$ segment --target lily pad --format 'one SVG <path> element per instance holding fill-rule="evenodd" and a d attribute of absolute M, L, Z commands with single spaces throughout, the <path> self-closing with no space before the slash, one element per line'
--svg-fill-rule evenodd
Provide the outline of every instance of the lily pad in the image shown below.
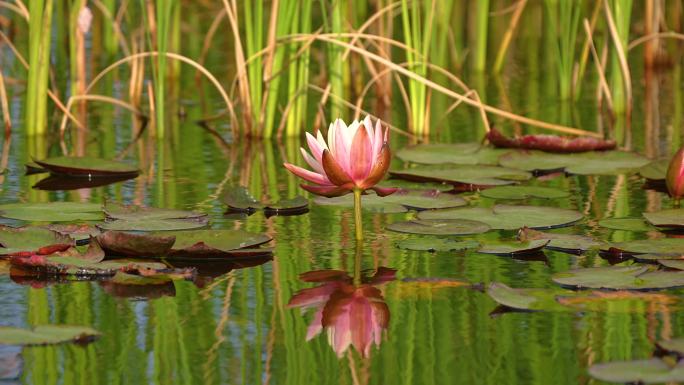
<path fill-rule="evenodd" d="M 30 226 L 15 228 L 0 225 L 0 255 L 5 255 L 22 253 L 35 254 L 50 254 L 59 250 L 64 250 L 76 244 L 74 240 L 68 236 L 63 235 L 54 231 L 43 228 Z"/>
<path fill-rule="evenodd" d="M 87 343 L 92 341 L 100 335 L 99 332 L 91 328 L 83 326 L 63 325 L 40 325 L 30 329 L 26 329 L 4 326 L 0 326 L 0 345 L 45 345 L 71 342 L 82 343 Z"/>
<path fill-rule="evenodd" d="M 604 267 L 600 267 L 577 269 L 554 274 L 552 280 L 561 285 L 569 287 L 578 288 L 611 289 L 630 290 L 646 290 L 661 289 L 684 286 L 684 272 L 655 271 L 646 266 L 608 266 Z"/>
<path fill-rule="evenodd" d="M 88 221 L 98 221 L 104 219 L 101 206 L 100 204 L 90 203 L 64 202 L 53 202 L 49 203 L 13 203 L 0 205 L 0 216 L 7 218 L 33 222 L 65 222 Z"/>
<path fill-rule="evenodd" d="M 164 231 L 185 230 L 202 228 L 206 226 L 207 222 L 206 218 L 198 218 L 194 219 L 143 219 L 117 220 L 103 223 L 98 225 L 99 228 L 103 230 L 130 231 Z"/>
<path fill-rule="evenodd" d="M 655 181 L 665 180 L 668 167 L 670 159 L 658 159 L 647 164 L 643 166 L 639 169 L 639 174 L 643 177 L 650 180 Z"/>
<path fill-rule="evenodd" d="M 519 152 L 515 151 L 502 155 L 499 159 L 499 164 L 504 167 L 514 168 L 529 171 L 539 171 L 564 170 L 568 174 L 589 175 L 614 175 L 636 171 L 649 162 L 647 158 L 634 153 L 617 151 L 599 152 L 591 152 L 576 154 L 551 154 L 538 151 L 531 151 Z"/>
<path fill-rule="evenodd" d="M 453 166 L 423 166 L 402 170 L 390 171 L 391 176 L 398 178 L 416 181 L 444 182 L 446 183 L 468 185 L 479 187 L 485 187 L 512 184 L 518 181 L 528 180 L 532 177 L 530 173 L 516 169 L 493 166 L 489 166 L 481 165 L 476 167 L 463 165 L 455 165 Z"/>
<path fill-rule="evenodd" d="M 300 196 L 290 199 L 281 200 L 277 202 L 261 202 L 254 198 L 244 186 L 229 188 L 223 196 L 223 202 L 228 206 L 231 211 L 245 212 L 250 213 L 259 210 L 264 210 L 266 214 L 274 215 L 302 213 L 307 211 L 309 202 L 306 198 Z"/>
<path fill-rule="evenodd" d="M 580 253 L 589 250 L 599 248 L 603 243 L 592 238 L 593 237 L 571 234 L 560 234 L 537 231 L 529 228 L 522 228 L 517 235 L 520 240 L 541 240 L 545 239 L 550 241 L 545 248 L 574 253 Z"/>
<path fill-rule="evenodd" d="M 675 365 L 671 365 L 658 358 L 652 358 L 647 360 L 619 361 L 592 365 L 589 369 L 589 374 L 596 379 L 603 381 L 619 383 L 649 384 L 654 383 L 671 383 L 684 381 L 684 363 L 679 363 Z"/>
<path fill-rule="evenodd" d="M 393 194 L 385 197 L 380 197 L 375 194 L 371 193 L 362 197 L 362 208 L 371 211 L 389 213 L 398 213 L 405 212 L 409 209 L 421 210 L 459 207 L 468 204 L 464 199 L 453 194 L 443 193 L 436 190 L 399 190 Z M 353 196 L 349 194 L 344 196 L 332 198 L 318 197 L 313 201 L 321 205 L 333 205 L 345 207 L 353 207 Z"/>
<path fill-rule="evenodd" d="M 396 246 L 401 249 L 435 252 L 440 251 L 461 251 L 469 249 L 476 249 L 480 246 L 479 242 L 471 240 L 459 241 L 451 239 L 437 238 L 411 238 L 403 240 L 396 243 Z"/>
<path fill-rule="evenodd" d="M 677 254 L 684 255 L 684 239 L 680 238 L 658 238 L 654 239 L 637 240 L 631 241 L 606 244 L 600 250 L 610 252 L 610 248 L 626 254 Z"/>
<path fill-rule="evenodd" d="M 560 295 L 556 297 L 556 301 L 560 304 L 577 310 L 584 311 L 602 312 L 611 313 L 643 313 L 653 306 L 659 306 L 666 307 L 671 311 L 682 308 L 682 301 L 678 296 L 665 294 L 656 292 L 641 292 L 630 290 L 626 290 L 608 291 L 600 290 L 588 292 L 582 291 L 572 295 Z"/>
<path fill-rule="evenodd" d="M 464 165 L 496 165 L 498 157 L 506 151 L 483 147 L 478 143 L 458 143 L 456 144 L 421 144 L 400 149 L 396 152 L 396 156 L 405 161 L 422 164 L 443 164 L 448 163 Z"/>
<path fill-rule="evenodd" d="M 643 215 L 649 223 L 657 227 L 666 228 L 670 228 L 677 229 L 684 228 L 684 209 L 680 208 L 678 209 L 668 209 L 655 212 L 647 213 L 643 213 Z"/>
<path fill-rule="evenodd" d="M 633 259 L 639 262 L 644 262 L 649 263 L 667 259 L 668 260 L 675 260 L 680 259 L 684 260 L 684 254 L 668 253 L 656 253 L 652 254 L 637 254 L 633 255 Z"/>
<path fill-rule="evenodd" d="M 388 230 L 405 233 L 432 235 L 466 235 L 483 233 L 491 229 L 487 224 L 479 221 L 464 219 L 453 220 L 447 219 L 424 219 L 426 220 L 419 219 L 393 223 L 387 226 Z"/>
<path fill-rule="evenodd" d="M 123 162 L 116 161 L 93 157 L 76 157 L 62 156 L 40 160 L 34 160 L 35 163 L 54 174 L 61 175 L 67 175 L 73 177 L 79 177 L 90 178 L 104 176 L 136 176 L 140 173 L 137 168 Z"/>
<path fill-rule="evenodd" d="M 479 253 L 501 255 L 516 255 L 536 253 L 542 250 L 550 241 L 542 239 L 540 240 L 535 240 L 519 242 L 515 241 L 504 242 L 506 241 L 485 243 L 478 250 Z"/>
<path fill-rule="evenodd" d="M 176 240 L 176 236 L 165 233 L 158 234 L 144 233 L 137 233 L 118 231 L 107 231 L 97 236 L 97 241 L 105 251 L 107 255 L 133 257 L 140 257 L 147 256 L 151 257 L 164 255 L 168 253 Z"/>
<path fill-rule="evenodd" d="M 509 230 L 513 230 L 525 227 L 536 229 L 546 229 L 571 225 L 584 217 L 581 213 L 571 210 L 551 207 L 533 206 L 496 205 L 492 208 L 485 208 L 475 207 L 419 212 L 418 219 L 437 219 L 441 220 L 448 219 L 455 220 L 477 218 L 477 221 L 483 222 L 489 225 L 492 229 Z"/>
<path fill-rule="evenodd" d="M 271 241 L 270 237 L 265 235 L 252 233 L 241 230 L 198 230 L 194 231 L 177 231 L 165 233 L 176 237 L 176 241 L 165 258 L 169 260 L 210 260 L 230 258 L 261 256 L 265 254 L 270 253 L 270 249 L 259 249 L 255 247 Z"/>
<path fill-rule="evenodd" d="M 98 236 L 102 232 L 96 226 L 85 224 L 58 224 L 50 224 L 43 227 L 63 235 L 68 236 L 77 241 L 77 244 L 80 244 L 88 240 L 92 237 Z"/>
<path fill-rule="evenodd" d="M 485 197 L 495 199 L 509 199 L 516 200 L 527 199 L 532 197 L 536 198 L 555 199 L 564 198 L 570 196 L 569 192 L 553 188 L 533 186 L 500 186 L 481 191 L 480 194 Z"/>
<path fill-rule="evenodd" d="M 539 311 L 543 310 L 550 311 L 568 311 L 568 308 L 557 303 L 555 299 L 558 294 L 573 294 L 567 290 L 532 288 L 521 288 L 523 289 L 512 288 L 502 283 L 496 282 L 492 282 L 487 288 L 487 294 L 495 301 L 501 305 L 514 309 L 530 311 Z"/>
<path fill-rule="evenodd" d="M 33 189 L 49 191 L 59 191 L 85 189 L 99 187 L 121 182 L 135 178 L 138 174 L 118 176 L 100 176 L 93 178 L 75 178 L 70 176 L 56 175 L 50 174 L 47 178 L 42 179 L 32 186 Z"/>
<path fill-rule="evenodd" d="M 598 222 L 599 226 L 615 230 L 621 230 L 639 232 L 644 232 L 653 230 L 653 228 L 651 227 L 640 218 L 626 217 L 621 217 L 617 218 L 609 218 L 603 219 Z"/>
<path fill-rule="evenodd" d="M 144 207 L 132 205 L 124 205 L 116 203 L 107 202 L 104 207 L 104 211 L 107 217 L 112 219 L 132 221 L 151 220 L 187 219 L 197 219 L 206 217 L 206 213 L 191 211 L 149 207 Z"/>
<path fill-rule="evenodd" d="M 133 272 L 127 272 L 119 271 L 111 278 L 110 282 L 119 285 L 133 285 L 137 286 L 158 285 L 163 285 L 178 280 L 192 280 L 194 277 L 194 269 L 168 269 L 163 271 L 154 270 L 153 273 L 141 273 L 137 271 Z"/>
<path fill-rule="evenodd" d="M 125 259 L 109 260 L 98 262 L 89 261 L 80 257 L 70 256 L 32 256 L 30 257 L 15 257 L 11 259 L 12 266 L 20 269 L 40 275 L 66 275 L 88 277 L 95 277 L 112 276 L 118 271 L 137 270 L 141 268 L 161 270 L 168 268 L 164 264 L 160 263 Z"/>
<path fill-rule="evenodd" d="M 677 355 L 684 356 L 684 338 L 674 338 L 676 339 L 665 340 L 657 342 L 658 347 L 663 350 L 669 352 L 676 353 Z"/>
<path fill-rule="evenodd" d="M 660 259 L 659 258 L 658 263 L 668 268 L 673 269 L 680 270 L 684 270 L 684 259 Z"/>

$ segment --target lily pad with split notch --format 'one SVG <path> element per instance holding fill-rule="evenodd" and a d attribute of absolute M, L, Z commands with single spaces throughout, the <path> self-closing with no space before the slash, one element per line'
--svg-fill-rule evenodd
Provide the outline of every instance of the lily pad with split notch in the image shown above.
<path fill-rule="evenodd" d="M 614 175 L 633 172 L 648 163 L 649 159 L 634 153 L 617 151 L 597 152 L 590 152 L 575 154 L 551 154 L 538 151 L 515 151 L 502 155 L 499 159 L 499 165 L 506 167 L 529 171 L 541 171 L 564 170 L 567 174 L 590 175 Z"/>
<path fill-rule="evenodd" d="M 602 381 L 618 383 L 648 384 L 657 383 L 671 383 L 684 381 L 684 362 L 682 362 L 671 365 L 659 358 L 651 358 L 651 359 L 627 361 L 618 361 L 591 365 L 588 370 L 590 375 L 594 378 Z"/>
<path fill-rule="evenodd" d="M 75 241 L 70 237 L 48 229 L 34 226 L 28 226 L 16 228 L 0 225 L 0 255 L 5 255 L 21 253 L 48 254 L 60 250 L 64 250 L 76 244 Z"/>
<path fill-rule="evenodd" d="M 529 288 L 512 288 L 505 284 L 497 282 L 491 282 L 487 288 L 486 293 L 495 301 L 501 305 L 514 309 L 528 311 L 569 311 L 572 310 L 556 302 L 555 298 L 559 295 L 575 295 L 570 291 L 559 289 Z"/>
<path fill-rule="evenodd" d="M 504 230 L 515 230 L 524 227 L 536 229 L 547 229 L 572 225 L 583 218 L 582 214 L 576 211 L 559 208 L 539 206 L 507 205 L 496 205 L 492 208 L 471 207 L 442 210 L 426 211 L 418 213 L 418 219 L 459 220 L 474 218 L 489 225 L 491 229 Z"/>
<path fill-rule="evenodd" d="M 396 244 L 397 248 L 418 251 L 439 252 L 444 251 L 462 251 L 470 249 L 476 249 L 480 246 L 479 242 L 471 240 L 457 241 L 458 240 L 439 238 L 409 238 L 397 242 Z"/>
<path fill-rule="evenodd" d="M 7 218 L 32 222 L 67 222 L 90 221 L 98 221 L 104 219 L 101 204 L 93 203 L 63 202 L 53 202 L 49 203 L 12 203 L 0 205 L 0 216 Z"/>
<path fill-rule="evenodd" d="M 26 329 L 4 326 L 0 326 L 0 345 L 19 345 L 23 346 L 46 345 L 65 343 L 71 342 L 78 343 L 86 343 L 91 342 L 101 334 L 94 329 L 85 326 L 65 325 L 39 325 L 30 329 Z"/>
<path fill-rule="evenodd" d="M 676 209 L 669 209 L 653 212 L 643 214 L 647 221 L 654 226 L 661 228 L 674 229 L 684 229 L 684 209 L 680 208 Z"/>
<path fill-rule="evenodd" d="M 257 247 L 272 240 L 268 235 L 252 233 L 241 230 L 191 230 L 189 231 L 179 231 L 169 232 L 168 235 L 172 235 L 176 237 L 175 243 L 165 257 L 168 261 L 179 260 L 194 260 L 198 261 L 207 260 L 222 260 L 228 258 L 249 258 L 260 257 L 271 253 L 271 249 L 264 249 Z"/>
<path fill-rule="evenodd" d="M 654 239 L 648 239 L 604 244 L 601 248 L 601 252 L 611 252 L 618 251 L 621 253 L 630 255 L 639 254 L 675 254 L 684 255 L 684 238 L 656 238 Z"/>
<path fill-rule="evenodd" d="M 500 186 L 481 191 L 480 194 L 485 197 L 493 199 L 500 199 L 521 200 L 531 198 L 556 199 L 565 198 L 571 194 L 567 191 L 549 187 L 529 186 Z"/>
<path fill-rule="evenodd" d="M 481 146 L 480 143 L 457 143 L 455 144 L 421 144 L 402 148 L 396 152 L 396 156 L 401 160 L 420 164 L 443 164 L 448 163 L 466 165 L 496 165 L 498 157 L 506 151 Z"/>
<path fill-rule="evenodd" d="M 415 181 L 442 182 L 457 185 L 468 185 L 482 188 L 487 187 L 513 184 L 520 181 L 528 180 L 532 177 L 530 173 L 516 169 L 493 166 L 480 165 L 476 167 L 464 165 L 455 165 L 451 166 L 424 166 L 400 170 L 390 171 L 390 175 L 397 178 Z"/>
<path fill-rule="evenodd" d="M 588 250 L 597 249 L 602 245 L 602 242 L 598 241 L 591 237 L 581 235 L 543 232 L 527 228 L 521 228 L 518 234 L 518 239 L 523 240 L 540 240 L 545 239 L 550 241 L 545 247 L 549 249 L 578 254 Z"/>
<path fill-rule="evenodd" d="M 541 239 L 539 240 L 521 241 L 509 241 L 489 242 L 481 245 L 477 252 L 484 254 L 505 255 L 516 255 L 531 254 L 540 252 L 551 240 Z"/>
<path fill-rule="evenodd" d="M 651 162 L 643 166 L 639 170 L 639 174 L 643 177 L 649 180 L 654 181 L 663 181 L 665 180 L 670 159 L 659 159 Z"/>
<path fill-rule="evenodd" d="M 426 220 L 420 219 L 406 221 L 393 223 L 387 226 L 388 230 L 405 233 L 429 235 L 465 235 L 478 234 L 486 232 L 491 228 L 487 224 L 479 221 L 465 219 L 459 220 L 439 219 L 435 220 L 429 219 Z"/>
<path fill-rule="evenodd" d="M 123 162 L 93 157 L 79 157 L 62 156 L 40 160 L 34 160 L 34 162 L 51 173 L 57 175 L 64 175 L 72 177 L 80 177 L 89 178 L 119 176 L 136 176 L 140 173 L 136 167 Z"/>
<path fill-rule="evenodd" d="M 599 226 L 610 229 L 616 230 L 620 230 L 638 232 L 645 232 L 655 230 L 645 222 L 642 218 L 624 217 L 619 217 L 617 218 L 607 218 L 603 219 L 598 222 Z"/>
<path fill-rule="evenodd" d="M 610 266 L 576 269 L 554 274 L 551 279 L 558 284 L 566 287 L 579 288 L 605 289 L 622 290 L 649 290 L 664 289 L 684 286 L 684 272 L 678 272 L 661 271 L 655 270 L 647 266 L 635 266 Z"/>
<path fill-rule="evenodd" d="M 278 215 L 292 215 L 301 214 L 307 212 L 309 203 L 307 199 L 301 196 L 297 196 L 290 199 L 286 199 L 275 202 L 261 202 L 252 196 L 244 186 L 239 186 L 228 189 L 224 194 L 222 198 L 223 202 L 228 206 L 230 212 L 238 212 L 251 213 L 262 209 L 267 216 Z"/>

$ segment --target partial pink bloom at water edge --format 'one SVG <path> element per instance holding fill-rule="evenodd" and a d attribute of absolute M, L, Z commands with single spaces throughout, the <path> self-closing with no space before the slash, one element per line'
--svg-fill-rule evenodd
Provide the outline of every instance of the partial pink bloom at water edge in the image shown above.
<path fill-rule="evenodd" d="M 684 147 L 682 147 L 673 157 L 669 164 L 666 176 L 666 183 L 669 194 L 675 199 L 678 200 L 684 197 Z"/>
<path fill-rule="evenodd" d="M 344 195 L 356 189 L 364 190 L 372 189 L 380 196 L 390 195 L 397 190 L 393 188 L 383 188 L 375 186 L 384 176 L 389 168 L 391 158 L 391 154 L 388 142 L 388 127 L 383 131 L 380 119 L 373 125 L 368 115 L 362 122 L 354 121 L 348 126 L 340 119 L 335 120 L 329 127 L 327 143 L 319 131 L 316 137 L 306 132 L 307 142 L 311 154 L 301 147 L 302 155 L 312 170 L 308 170 L 289 163 L 283 164 L 289 171 L 314 185 L 300 185 L 304 189 L 314 194 L 331 197 Z"/>

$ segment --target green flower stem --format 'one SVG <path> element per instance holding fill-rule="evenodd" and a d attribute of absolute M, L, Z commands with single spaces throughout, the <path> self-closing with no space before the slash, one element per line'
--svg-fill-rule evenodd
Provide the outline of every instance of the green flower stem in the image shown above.
<path fill-rule="evenodd" d="M 355 250 L 354 269 L 353 282 L 355 286 L 359 286 L 361 283 L 361 267 L 362 253 L 363 249 L 362 242 L 357 242 Z"/>
<path fill-rule="evenodd" d="M 362 221 L 361 208 L 361 197 L 362 189 L 353 189 L 354 197 L 354 204 L 356 239 L 360 243 L 363 239 Z"/>

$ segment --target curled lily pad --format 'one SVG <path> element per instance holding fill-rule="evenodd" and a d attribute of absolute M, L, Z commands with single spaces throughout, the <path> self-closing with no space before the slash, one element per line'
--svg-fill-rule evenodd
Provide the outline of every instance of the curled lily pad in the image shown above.
<path fill-rule="evenodd" d="M 421 144 L 400 149 L 396 152 L 396 156 L 405 161 L 422 164 L 442 164 L 449 163 L 465 165 L 496 165 L 498 157 L 506 151 L 483 147 L 478 143 L 457 143 L 455 144 Z"/>
<path fill-rule="evenodd" d="M 250 257 L 263 256 L 270 253 L 270 249 L 262 249 L 256 248 L 259 246 L 270 241 L 272 239 L 265 235 L 252 233 L 240 230 L 190 230 L 188 231 L 179 231 L 169 232 L 168 235 L 172 235 L 176 237 L 175 242 L 165 258 L 169 260 L 212 260 L 229 258 Z"/>
<path fill-rule="evenodd" d="M 480 246 L 479 242 L 471 240 L 459 241 L 451 239 L 437 238 L 409 238 L 396 243 L 397 248 L 419 251 L 427 251 L 431 252 L 442 251 L 460 251 L 470 249 L 476 249 Z"/>
<path fill-rule="evenodd" d="M 261 202 L 254 198 L 244 186 L 238 186 L 227 190 L 223 197 L 223 201 L 229 208 L 232 211 L 251 213 L 257 210 L 263 210 L 268 215 L 282 215 L 303 213 L 308 211 L 308 200 L 300 196 L 290 199 L 281 200 L 277 202 Z"/>
<path fill-rule="evenodd" d="M 611 289 L 630 290 L 646 290 L 661 289 L 684 286 L 684 272 L 678 272 L 656 271 L 646 266 L 608 266 L 604 267 L 600 267 L 577 269 L 555 274 L 551 280 L 561 285 L 576 288 Z"/>
<path fill-rule="evenodd" d="M 570 194 L 569 192 L 553 188 L 533 186 L 501 186 L 481 191 L 480 194 L 485 197 L 495 199 L 506 199 L 519 200 L 533 197 L 535 198 L 556 199 L 568 197 Z"/>
<path fill-rule="evenodd" d="M 676 339 L 665 340 L 657 342 L 658 347 L 663 350 L 669 352 L 675 353 L 680 356 L 684 356 L 684 338 L 674 338 Z"/>
<path fill-rule="evenodd" d="M 109 255 L 132 257 L 152 256 L 161 256 L 167 254 L 171 249 L 176 239 L 174 235 L 169 235 L 166 233 L 157 234 L 149 233 L 137 233 L 118 231 L 106 231 L 97 237 L 97 241 L 107 253 Z"/>
<path fill-rule="evenodd" d="M 126 220 L 130 221 L 151 220 L 187 219 L 196 219 L 206 217 L 206 213 L 191 211 L 149 207 L 144 207 L 132 205 L 125 205 L 109 202 L 107 202 L 104 207 L 104 212 L 109 219 Z"/>
<path fill-rule="evenodd" d="M 30 329 L 26 329 L 4 326 L 0 326 L 0 345 L 45 345 L 71 342 L 82 343 L 87 343 L 92 341 L 100 335 L 99 332 L 91 328 L 83 326 L 63 325 L 40 325 Z"/>
<path fill-rule="evenodd" d="M 486 208 L 474 207 L 443 210 L 427 211 L 418 214 L 418 219 L 450 219 L 455 220 L 475 218 L 479 221 L 488 224 L 492 229 L 513 230 L 525 227 L 536 229 L 545 229 L 566 226 L 574 223 L 584 218 L 581 213 L 571 210 L 551 207 L 533 206 L 496 205 L 492 208 Z"/>
<path fill-rule="evenodd" d="M 579 253 L 593 249 L 598 249 L 602 244 L 602 243 L 588 236 L 577 235 L 573 234 L 562 234 L 543 232 L 527 228 L 522 228 L 517 235 L 520 240 L 540 240 L 545 239 L 550 241 L 546 246 L 546 248 L 572 253 Z"/>
<path fill-rule="evenodd" d="M 496 282 L 492 282 L 487 288 L 487 294 L 495 301 L 501 305 L 518 310 L 535 311 L 568 311 L 570 309 L 556 302 L 555 297 L 563 294 L 570 295 L 574 294 L 566 290 L 554 289 L 528 288 L 512 288 L 502 283 Z"/>
<path fill-rule="evenodd" d="M 207 226 L 207 219 L 202 217 L 198 218 L 186 219 L 143 219 L 117 220 L 106 222 L 98 225 L 99 228 L 103 230 L 130 231 L 164 231 L 185 230 L 202 228 Z"/>
<path fill-rule="evenodd" d="M 516 169 L 493 166 L 489 166 L 481 165 L 476 167 L 461 165 L 455 165 L 453 166 L 426 166 L 418 167 L 402 170 L 390 171 L 391 176 L 398 178 L 417 181 L 444 182 L 459 185 L 468 185 L 476 187 L 485 187 L 512 184 L 518 181 L 523 181 L 531 178 L 531 174 L 527 172 Z"/>
<path fill-rule="evenodd" d="M 368 194 L 362 198 L 362 208 L 368 210 L 376 212 L 393 213 L 405 212 L 409 209 L 422 210 L 459 207 L 467 204 L 464 199 L 455 195 L 441 192 L 436 190 L 399 190 L 393 194 L 385 197 L 380 197 L 374 194 Z M 333 198 L 318 197 L 313 200 L 318 204 L 323 205 L 335 205 L 345 207 L 353 207 L 353 196 L 348 194 L 344 196 Z"/>
<path fill-rule="evenodd" d="M 432 235 L 466 235 L 484 233 L 491 228 L 485 223 L 467 219 L 452 220 L 448 219 L 435 219 L 437 220 L 428 219 L 424 220 L 419 219 L 393 223 L 387 226 L 387 229 L 398 232 L 406 233 Z"/>
<path fill-rule="evenodd" d="M 652 239 L 638 240 L 623 242 L 605 244 L 601 249 L 603 251 L 612 252 L 617 251 L 624 254 L 675 254 L 684 255 L 684 239 L 680 238 L 658 238 Z"/>
<path fill-rule="evenodd" d="M 76 157 L 62 156 L 40 160 L 34 160 L 35 163 L 54 174 L 88 178 L 104 176 L 137 176 L 139 172 L 138 168 L 122 162 L 92 157 Z"/>
<path fill-rule="evenodd" d="M 482 245 L 478 250 L 479 253 L 501 255 L 515 255 L 536 253 L 540 251 L 551 241 L 542 239 L 540 240 L 521 241 L 523 242 L 514 241 L 506 242 L 502 241 L 498 242 L 490 242 Z"/>
<path fill-rule="evenodd" d="M 49 203 L 13 203 L 0 205 L 0 216 L 7 218 L 32 222 L 65 222 L 88 221 L 96 221 L 104 219 L 101 206 L 100 204 L 90 203 L 64 202 L 53 202 Z"/>
<path fill-rule="evenodd" d="M 70 237 L 45 228 L 30 226 L 15 228 L 0 225 L 0 255 L 6 255 L 23 253 L 34 254 L 50 254 L 56 251 L 60 251 L 65 250 L 74 245 L 75 241 Z"/>
<path fill-rule="evenodd" d="M 603 381 L 619 383 L 649 384 L 654 383 L 671 383 L 684 381 L 684 363 L 670 364 L 658 358 L 652 358 L 647 360 L 619 361 L 592 365 L 589 369 L 589 374 L 596 379 Z"/>
<path fill-rule="evenodd" d="M 589 175 L 614 175 L 636 171 L 641 167 L 648 163 L 648 159 L 640 155 L 633 153 L 616 151 L 600 152 L 590 152 L 578 154 L 550 154 L 538 151 L 526 151 L 524 152 L 511 152 L 503 155 L 498 159 L 501 166 L 529 171 L 540 171 L 563 170 L 568 174 Z"/>
<path fill-rule="evenodd" d="M 638 232 L 642 232 L 654 230 L 640 218 L 624 217 L 618 218 L 607 218 L 603 219 L 598 222 L 599 226 L 615 230 L 622 230 Z"/>
<path fill-rule="evenodd" d="M 506 137 L 503 133 L 492 127 L 488 132 L 486 136 L 487 140 L 496 147 L 505 148 L 510 148 L 533 149 L 551 152 L 570 153 L 575 153 L 591 151 L 599 151 L 612 150 L 617 146 L 615 140 L 607 140 L 591 137 L 564 137 L 556 135 L 542 134 L 517 136 L 512 138 Z"/>
<path fill-rule="evenodd" d="M 669 158 L 665 159 L 661 159 L 655 160 L 643 166 L 639 170 L 639 174 L 643 177 L 652 181 L 658 181 L 665 180 L 668 166 L 670 159 Z"/>
<path fill-rule="evenodd" d="M 678 209 L 668 209 L 655 212 L 647 213 L 643 213 L 643 215 L 649 223 L 657 227 L 679 229 L 684 229 L 684 209 L 680 208 Z"/>

